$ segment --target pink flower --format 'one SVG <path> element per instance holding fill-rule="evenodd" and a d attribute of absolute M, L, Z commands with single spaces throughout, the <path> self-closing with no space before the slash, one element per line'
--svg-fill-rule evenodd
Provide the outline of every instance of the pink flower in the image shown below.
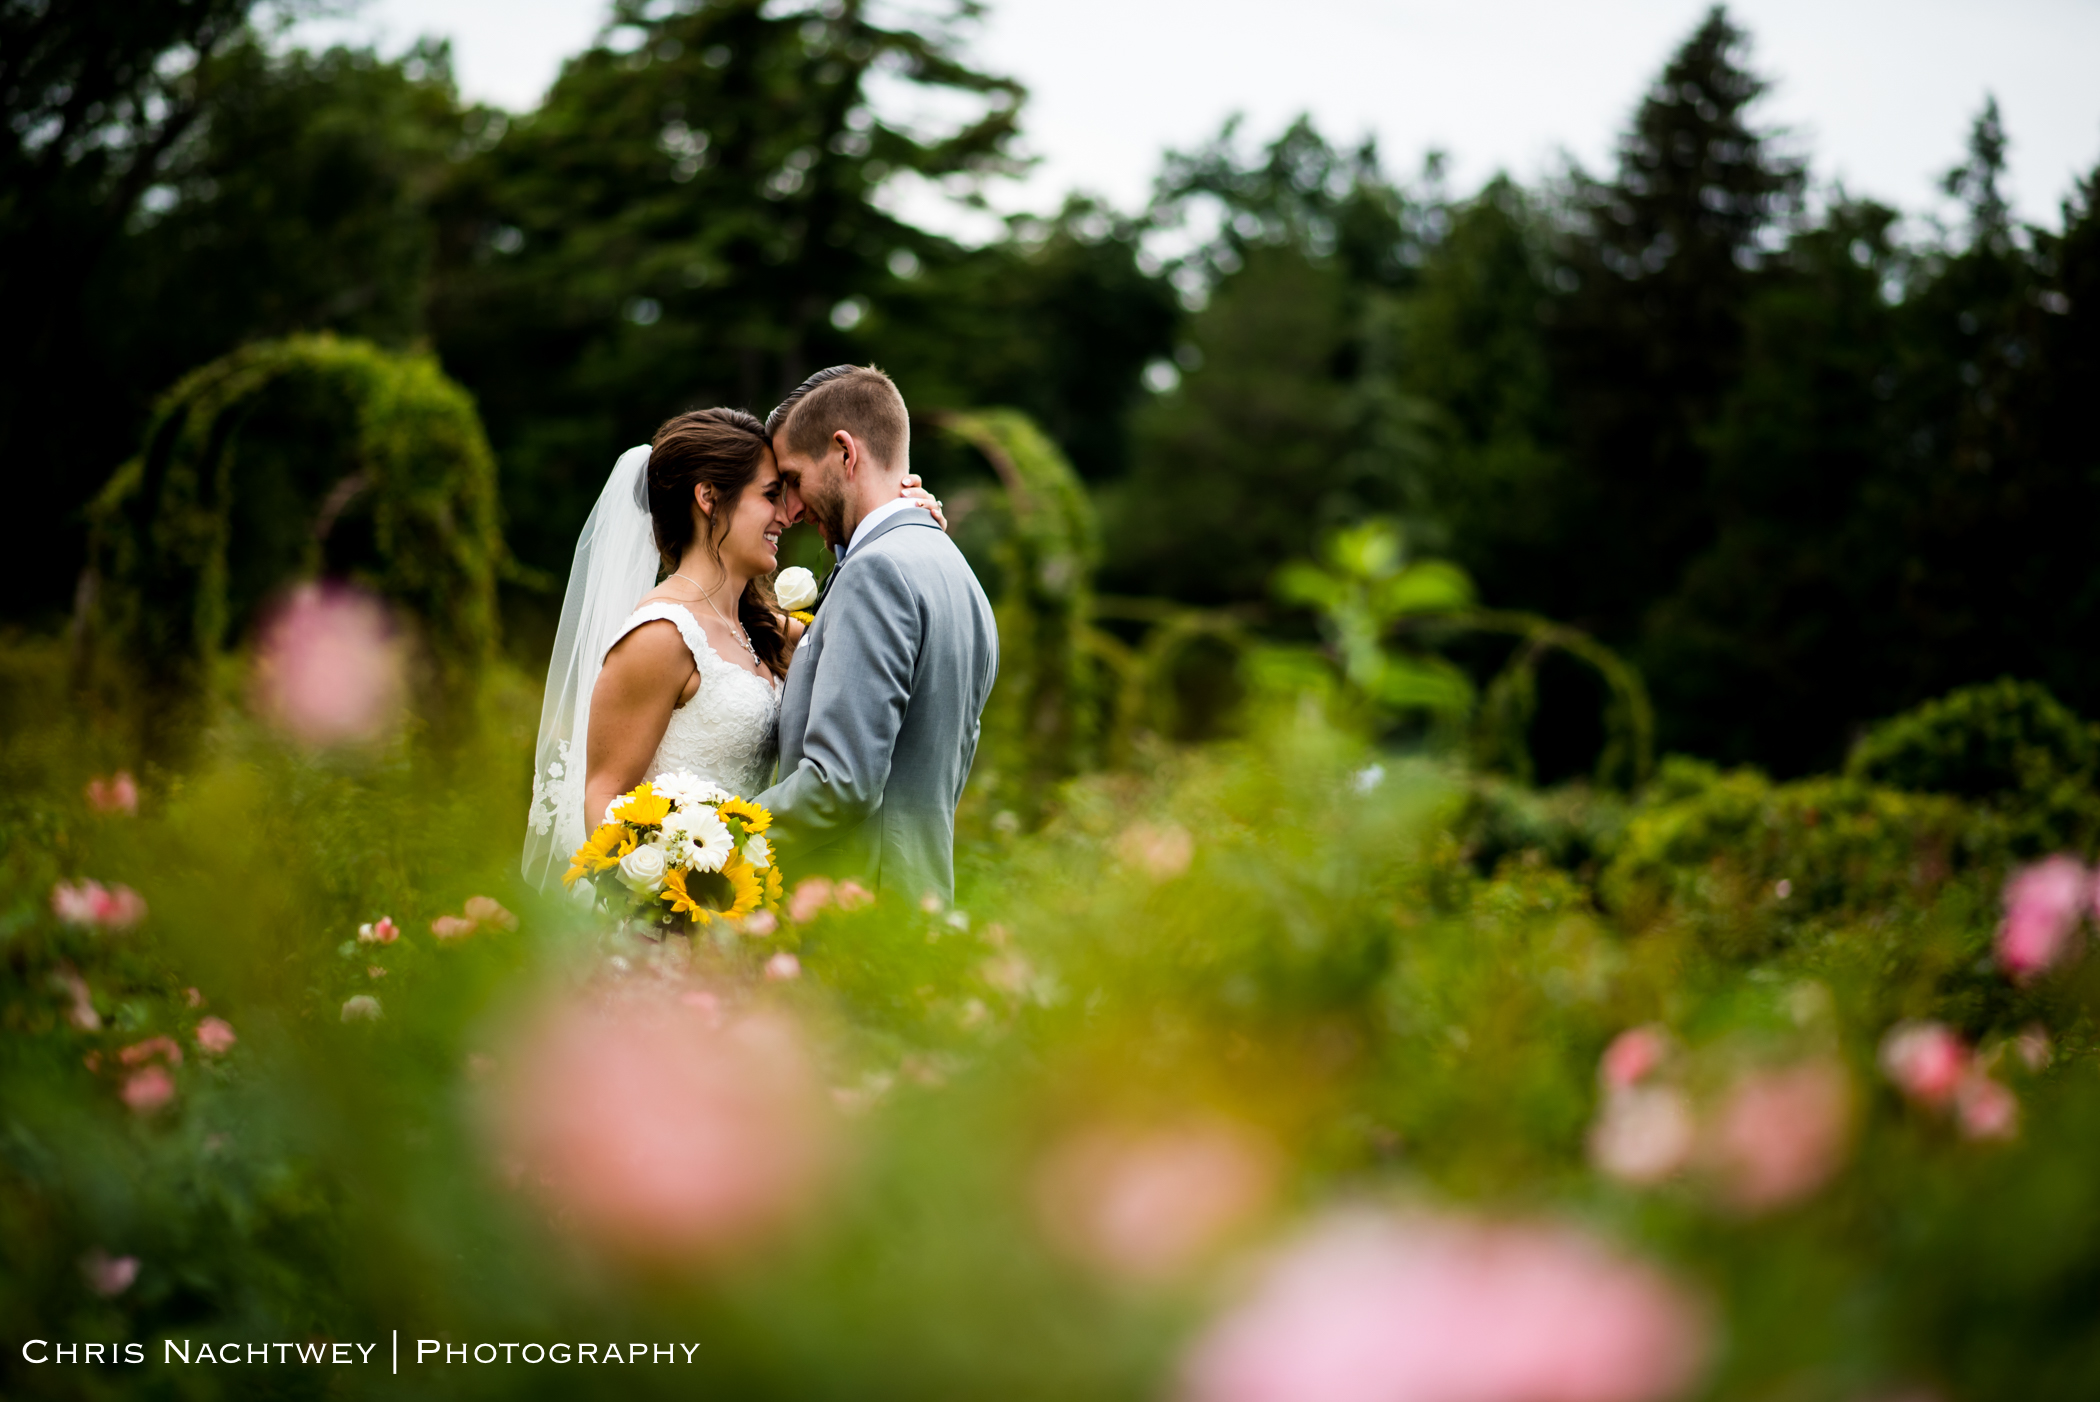
<path fill-rule="evenodd" d="M 1897 1024 L 1883 1037 L 1878 1060 L 1885 1075 L 1908 1099 L 1930 1106 L 1943 1105 L 1954 1095 L 1970 1064 L 1970 1049 L 1950 1028 L 1936 1021 L 1909 1021 Z"/>
<path fill-rule="evenodd" d="M 1351 1213 L 1322 1222 L 1273 1261 L 1250 1299 L 1209 1328 L 1184 1361 L 1182 1396 L 1189 1402 L 1654 1402 L 1678 1395 L 1697 1380 L 1710 1349 L 1705 1314 L 1683 1290 L 1660 1273 L 1575 1230 L 1540 1224 L 1499 1224 L 1468 1218 Z"/>
<path fill-rule="evenodd" d="M 368 978 L 375 979 L 386 977 L 388 972 L 382 965 L 368 965 L 367 970 Z"/>
<path fill-rule="evenodd" d="M 1661 1065 L 1670 1050 L 1668 1033 L 1653 1023 L 1624 1030 L 1610 1043 L 1600 1059 L 1598 1071 L 1600 1083 L 1609 1090 L 1629 1088 L 1638 1084 Z"/>
<path fill-rule="evenodd" d="M 1263 1207 L 1273 1194 L 1279 1170 L 1278 1153 L 1267 1139 L 1242 1126 L 1219 1119 L 1199 1119 L 1147 1129 L 1101 1126 L 1080 1132 L 1057 1146 L 1042 1164 L 1035 1183 L 1038 1214 L 1049 1237 L 1070 1254 L 1116 1276 L 1137 1281 L 1156 1281 L 1179 1273 Z"/>
<path fill-rule="evenodd" d="M 194 1009 L 204 1006 L 205 1000 L 200 990 L 192 986 L 185 989 L 185 1000 L 188 1006 Z"/>
<path fill-rule="evenodd" d="M 357 938 L 360 943 L 379 943 L 383 944 L 395 942 L 399 937 L 400 931 L 390 917 L 382 916 L 378 921 L 360 925 Z"/>
<path fill-rule="evenodd" d="M 137 812 L 139 796 L 135 780 L 128 771 L 120 771 L 107 778 L 92 778 L 86 786 L 86 795 L 90 808 L 99 813 L 114 813 L 133 814 Z"/>
<path fill-rule="evenodd" d="M 855 881 L 846 880 L 838 883 L 833 892 L 833 899 L 842 911 L 852 911 L 871 905 L 875 898 L 873 893 Z"/>
<path fill-rule="evenodd" d="M 101 1029 L 101 1019 L 93 1005 L 91 989 L 78 972 L 69 966 L 62 966 L 53 976 L 53 980 L 68 996 L 70 1003 L 67 1016 L 70 1024 L 80 1031 L 96 1031 Z"/>
<path fill-rule="evenodd" d="M 438 939 L 447 941 L 464 938 L 474 933 L 477 927 L 474 921 L 464 916 L 443 915 L 433 920 L 431 926 L 432 932 Z"/>
<path fill-rule="evenodd" d="M 1955 1094 L 1955 1105 L 1957 1122 L 1964 1136 L 1971 1139 L 2007 1140 L 2018 1135 L 2019 1102 L 2011 1090 L 1979 1070 L 1963 1078 Z"/>
<path fill-rule="evenodd" d="M 2013 1042 L 2014 1050 L 2028 1070 L 2038 1072 L 2048 1065 L 2053 1055 L 2052 1043 L 2046 1028 L 2038 1024 L 2031 1024 L 2017 1035 Z"/>
<path fill-rule="evenodd" d="M 773 955 L 764 966 L 765 977 L 769 980 L 780 981 L 790 981 L 800 977 L 801 967 L 796 955 L 787 951 L 780 951 Z"/>
<path fill-rule="evenodd" d="M 776 933 L 779 927 L 779 920 L 770 910 L 757 910 L 743 918 L 742 931 L 747 937 L 764 938 Z"/>
<path fill-rule="evenodd" d="M 356 1021 L 376 1021 L 384 1015 L 379 999 L 370 995 L 355 995 L 346 1000 L 341 1007 L 340 1020 L 345 1023 Z"/>
<path fill-rule="evenodd" d="M 468 899 L 464 906 L 465 917 L 477 926 L 514 932 L 518 925 L 518 918 L 492 898 L 484 896 L 476 896 Z"/>
<path fill-rule="evenodd" d="M 257 706 L 264 718 L 300 743 L 314 747 L 379 739 L 399 716 L 405 689 L 403 657 L 384 605 L 370 595 L 348 587 L 309 585 L 298 587 L 262 628 L 256 652 L 254 687 Z"/>
<path fill-rule="evenodd" d="M 1725 1200 L 1741 1211 L 1757 1213 L 1792 1204 L 1818 1191 L 1840 1170 L 1849 1155 L 1852 1123 L 1851 1081 L 1840 1063 L 1818 1059 L 1779 1069 L 1754 1072 L 1741 1077 L 1728 1093 L 1701 1149 Z"/>
<path fill-rule="evenodd" d="M 1193 855 L 1193 839 L 1186 829 L 1176 824 L 1155 825 L 1146 823 L 1136 823 L 1125 829 L 1116 842 L 1124 862 L 1156 881 L 1164 881 L 1180 875 L 1189 868 Z"/>
<path fill-rule="evenodd" d="M 1601 1172 L 1621 1182 L 1643 1187 L 1664 1181 L 1680 1172 L 1692 1158 L 1697 1138 L 1697 1124 L 1690 1101 L 1681 1089 L 1670 1086 L 1639 1086 L 1607 1092 L 1588 1137 L 1589 1161 Z"/>
<path fill-rule="evenodd" d="M 2004 895 L 2006 914 L 1997 934 L 1996 947 L 2000 964 L 2015 980 L 2026 981 L 2051 968 L 2067 954 L 2082 911 L 2097 896 L 2092 875 L 2078 860 L 2058 855 L 2018 871 L 2007 884 Z"/>
<path fill-rule="evenodd" d="M 708 1019 L 665 992 L 646 991 L 609 1005 L 570 1000 L 547 1007 L 523 1027 L 490 1089 L 495 1158 L 516 1163 L 566 1222 L 588 1239 L 618 1254 L 671 1261 L 711 1255 L 767 1237 L 811 1207 L 827 1166 L 829 1137 L 818 1085 L 798 1027 L 777 1015 L 752 1016 L 715 1030 Z"/>
<path fill-rule="evenodd" d="M 125 1048 L 119 1054 L 119 1060 L 124 1066 L 135 1066 L 159 1056 L 170 1064 L 181 1065 L 183 1056 L 179 1043 L 164 1035 L 146 1039 Z"/>
<path fill-rule="evenodd" d="M 233 1028 L 224 1020 L 214 1016 L 202 1019 L 195 1030 L 195 1039 L 201 1050 L 211 1055 L 220 1055 L 231 1049 L 238 1040 Z"/>
<path fill-rule="evenodd" d="M 79 1263 L 83 1275 L 92 1290 L 105 1297 L 113 1297 L 126 1291 L 135 1281 L 140 1263 L 136 1257 L 111 1257 L 99 1246 L 84 1254 Z"/>
<path fill-rule="evenodd" d="M 823 910 L 833 899 L 834 886 L 828 878 L 810 877 L 799 883 L 790 897 L 787 908 L 789 919 L 796 923 L 806 923 Z"/>
<path fill-rule="evenodd" d="M 173 1078 L 164 1066 L 154 1063 L 134 1073 L 126 1081 L 120 1093 L 123 1100 L 134 1112 L 144 1114 L 159 1110 L 174 1098 L 176 1087 Z"/>
<path fill-rule="evenodd" d="M 139 923 L 147 913 L 146 903 L 136 892 L 121 884 L 106 887 L 89 879 L 76 884 L 61 882 L 54 886 L 51 899 L 52 910 L 63 922 L 80 927 L 106 929 L 126 929 Z"/>

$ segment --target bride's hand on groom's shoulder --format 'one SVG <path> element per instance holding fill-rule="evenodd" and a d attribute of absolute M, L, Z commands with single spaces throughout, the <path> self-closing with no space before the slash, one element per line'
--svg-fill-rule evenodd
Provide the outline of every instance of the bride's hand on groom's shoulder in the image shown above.
<path fill-rule="evenodd" d="M 901 480 L 901 496 L 915 502 L 930 513 L 944 532 L 948 530 L 948 523 L 943 510 L 943 503 L 924 488 L 918 473 L 908 473 Z"/>

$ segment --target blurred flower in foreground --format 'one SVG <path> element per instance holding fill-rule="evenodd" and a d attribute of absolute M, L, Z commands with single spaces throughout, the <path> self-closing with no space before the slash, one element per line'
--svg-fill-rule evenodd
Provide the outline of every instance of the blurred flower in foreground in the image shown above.
<path fill-rule="evenodd" d="M 2056 856 L 2022 869 L 2010 879 L 2003 895 L 2006 913 L 1995 940 L 1999 964 L 2017 981 L 2026 981 L 2050 969 L 2070 952 L 2073 937 L 2085 908 L 2094 895 L 2094 878 L 2083 864 L 2067 856 Z"/>
<path fill-rule="evenodd" d="M 143 1114 L 155 1111 L 163 1107 L 172 1100 L 176 1092 L 175 1081 L 163 1065 L 155 1064 L 147 1066 L 131 1075 L 122 1087 L 121 1096 L 127 1106 L 135 1112 Z"/>
<path fill-rule="evenodd" d="M 1146 823 L 1136 823 L 1125 829 L 1116 842 L 1123 861 L 1157 881 L 1164 881 L 1185 873 L 1193 859 L 1193 839 L 1186 829 L 1176 824 L 1153 825 Z"/>
<path fill-rule="evenodd" d="M 788 917 L 795 923 L 808 923 L 832 901 L 833 883 L 825 877 L 810 877 L 797 884 L 787 904 Z"/>
<path fill-rule="evenodd" d="M 136 1278 L 140 1263 L 136 1257 L 111 1257 L 101 1247 L 90 1249 L 80 1260 L 79 1265 L 83 1276 L 92 1290 L 106 1298 L 121 1294 L 131 1286 Z"/>
<path fill-rule="evenodd" d="M 1974 1139 L 2007 1139 L 2017 1135 L 2019 1102 L 2013 1092 L 1988 1074 L 1996 1055 L 1979 1060 L 1957 1033 L 1939 1022 L 1912 1021 L 1896 1024 L 1883 1039 L 1879 1059 L 1886 1076 L 1911 1101 L 1932 1110 L 1952 1109 L 1963 1136 Z M 2012 1044 L 2016 1053 L 2026 1058 L 2032 1028 Z"/>
<path fill-rule="evenodd" d="M 370 995 L 355 995 L 346 1000 L 341 1006 L 341 1022 L 378 1020 L 383 1016 L 383 1010 L 378 999 Z"/>
<path fill-rule="evenodd" d="M 1113 1275 L 1136 1281 L 1158 1281 L 1181 1271 L 1265 1206 L 1274 1193 L 1280 1167 L 1278 1151 L 1265 1137 L 1228 1120 L 1210 1118 L 1148 1128 L 1094 1127 L 1056 1144 L 1039 1169 L 1035 1186 L 1038 1212 L 1047 1235 L 1066 1252 Z"/>
<path fill-rule="evenodd" d="M 66 923 L 85 928 L 126 929 L 139 923 L 147 913 L 146 903 L 136 892 L 121 884 L 105 887 L 93 880 L 76 883 L 58 882 L 53 889 L 50 902 L 54 913 Z"/>
<path fill-rule="evenodd" d="M 1752 1071 L 1732 1085 L 1704 1136 L 1701 1155 L 1726 1200 L 1741 1211 L 1757 1213 L 1792 1204 L 1820 1190 L 1843 1166 L 1850 1152 L 1852 1124 L 1852 1087 L 1844 1067 L 1833 1059 L 1816 1058 L 1782 1068 Z"/>
<path fill-rule="evenodd" d="M 443 941 L 461 939 L 485 929 L 511 931 L 517 928 L 518 918 L 490 897 L 474 896 L 466 901 L 461 915 L 442 915 L 431 922 L 432 935 Z"/>
<path fill-rule="evenodd" d="M 180 1065 L 184 1059 L 179 1043 L 164 1035 L 149 1038 L 126 1047 L 119 1053 L 119 1060 L 123 1065 L 130 1066 L 138 1065 L 158 1057 L 173 1065 Z"/>
<path fill-rule="evenodd" d="M 1338 1215 L 1312 1229 L 1273 1263 L 1251 1299 L 1210 1328 L 1185 1361 L 1182 1395 L 1189 1402 L 1655 1402 L 1681 1394 L 1696 1381 L 1709 1351 L 1707 1318 L 1691 1297 L 1662 1274 L 1575 1230 L 1545 1224 L 1499 1224 L 1464 1217 L 1360 1213 Z"/>
<path fill-rule="evenodd" d="M 69 965 L 62 965 L 52 976 L 52 983 L 67 995 L 69 1002 L 68 1021 L 75 1029 L 83 1031 L 98 1031 L 102 1025 L 101 1019 L 93 1005 L 91 989 L 82 976 Z"/>
<path fill-rule="evenodd" d="M 799 960 L 795 954 L 787 951 L 780 951 L 772 956 L 764 966 L 765 977 L 770 980 L 787 981 L 799 978 L 801 971 Z"/>
<path fill-rule="evenodd" d="M 1907 1097 L 1927 1106 L 1941 1106 L 1951 1100 L 1970 1064 L 1970 1052 L 1960 1037 L 1944 1024 L 1934 1021 L 1905 1021 L 1890 1029 L 1881 1043 L 1878 1061 L 1887 1078 Z"/>
<path fill-rule="evenodd" d="M 137 814 L 139 796 L 135 780 L 128 771 L 120 771 L 106 778 L 97 777 L 90 780 L 86 787 L 86 797 L 91 809 L 99 813 Z"/>
<path fill-rule="evenodd" d="M 298 588 L 263 626 L 256 651 L 254 686 L 257 708 L 265 719 L 302 744 L 317 746 L 367 741 L 380 737 L 399 717 L 405 689 L 403 654 L 383 603 L 366 593 L 344 586 L 307 584 Z"/>
<path fill-rule="evenodd" d="M 1672 1048 L 1667 1032 L 1652 1023 L 1622 1031 L 1608 1046 L 1599 1063 L 1599 1082 L 1608 1090 L 1622 1090 L 1634 1087 L 1659 1068 Z"/>
<path fill-rule="evenodd" d="M 1652 1024 L 1629 1029 L 1616 1036 L 1599 1059 L 1598 1077 L 1604 1096 L 1588 1136 L 1588 1153 L 1593 1166 L 1610 1177 L 1635 1186 L 1649 1186 L 1674 1176 L 1690 1161 L 1696 1142 L 1697 1126 L 1691 1100 L 1680 1087 L 1651 1082 L 1675 1049 L 1665 1030 Z"/>
<path fill-rule="evenodd" d="M 621 1254 L 662 1260 L 704 1256 L 763 1237 L 811 1206 L 827 1163 L 828 1136 L 818 1085 L 799 1029 L 779 1014 L 757 1014 L 722 1024 L 667 993 L 639 992 L 607 1005 L 572 999 L 544 1009 L 523 1027 L 494 1081 L 491 1122 L 500 1161 L 513 1165 L 585 1237 Z"/>
<path fill-rule="evenodd" d="M 359 926 L 357 938 L 360 943 L 393 943 L 399 938 L 399 929 L 389 917 L 383 916 L 378 921 L 363 924 Z"/>
<path fill-rule="evenodd" d="M 231 1049 L 238 1039 L 232 1027 L 224 1020 L 214 1016 L 204 1018 L 197 1026 L 194 1036 L 199 1048 L 210 1055 L 220 1055 Z"/>

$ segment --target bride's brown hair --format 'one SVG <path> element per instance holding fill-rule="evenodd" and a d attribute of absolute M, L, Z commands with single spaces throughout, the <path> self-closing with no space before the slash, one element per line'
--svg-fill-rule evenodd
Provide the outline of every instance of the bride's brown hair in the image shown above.
<path fill-rule="evenodd" d="M 684 413 L 664 422 L 655 434 L 645 476 L 655 542 L 667 572 L 675 569 L 699 534 L 701 520 L 707 522 L 705 542 L 711 557 L 720 565 L 720 544 L 734 512 L 730 509 L 757 475 L 771 448 L 762 421 L 742 410 L 716 408 Z M 769 576 L 753 576 L 737 602 L 737 615 L 760 661 L 777 675 L 785 672 L 787 646 Z M 694 488 L 704 486 L 717 509 L 709 516 L 698 512 Z"/>

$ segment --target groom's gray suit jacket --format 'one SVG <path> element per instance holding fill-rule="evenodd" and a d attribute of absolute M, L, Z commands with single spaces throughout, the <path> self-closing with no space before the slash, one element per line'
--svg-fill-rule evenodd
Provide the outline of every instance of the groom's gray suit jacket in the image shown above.
<path fill-rule="evenodd" d="M 979 739 L 980 720 L 997 672 L 997 634 L 992 607 L 959 550 L 925 511 L 905 509 L 874 523 L 866 539 L 855 541 L 827 585 L 820 608 L 801 641 L 787 678 L 780 719 L 780 781 L 758 797 L 780 823 L 781 855 L 791 877 L 816 870 L 857 878 L 915 901 L 930 892 L 952 901 L 954 817 Z"/>

